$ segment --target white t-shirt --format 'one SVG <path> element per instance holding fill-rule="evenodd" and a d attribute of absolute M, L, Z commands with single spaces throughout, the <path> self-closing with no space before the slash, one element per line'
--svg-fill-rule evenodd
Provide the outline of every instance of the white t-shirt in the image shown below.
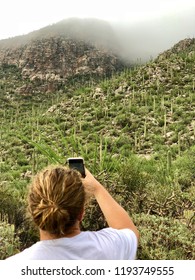
<path fill-rule="evenodd" d="M 128 229 L 123 229 L 119 230 L 111 228 L 107 228 L 97 231 L 90 231 L 82 232 L 74 237 L 40 241 L 36 243 L 30 247 L 19 253 L 7 259 L 12 260 L 65 260 L 63 259 L 72 260 L 116 260 L 128 260 L 136 258 L 137 244 L 137 238 L 135 234 L 132 230 Z"/>

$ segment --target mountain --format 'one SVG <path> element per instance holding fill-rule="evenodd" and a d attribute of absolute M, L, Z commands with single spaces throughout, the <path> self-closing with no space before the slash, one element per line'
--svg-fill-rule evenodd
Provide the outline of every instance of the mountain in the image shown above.
<path fill-rule="evenodd" d="M 50 91 L 58 89 L 63 84 L 72 79 L 77 79 L 82 76 L 85 79 L 90 79 L 94 77 L 108 77 L 113 73 L 122 70 L 126 65 L 115 53 L 113 48 L 110 48 L 111 44 L 116 50 L 118 42 L 114 36 L 112 29 L 109 24 L 103 21 L 91 19 L 69 19 L 22 36 L 15 37 L 10 39 L 0 41 L 0 65 L 15 65 L 21 72 L 23 79 L 28 79 L 33 82 L 34 87 L 38 86 L 40 91 Z M 29 86 L 25 82 L 19 91 L 26 92 L 30 90 Z"/>
<path fill-rule="evenodd" d="M 22 73 L 20 67 L 7 64 L 2 64 L 0 73 L 1 89 L 1 99 L 2 117 L 5 108 L 20 107 L 22 117 L 23 107 L 36 105 L 44 103 L 45 107 L 44 118 L 59 118 L 60 126 L 66 125 L 66 135 L 70 135 L 74 125 L 79 137 L 83 139 L 83 147 L 88 146 L 87 139 L 91 135 L 93 142 L 97 131 L 110 142 L 107 148 L 109 153 L 118 155 L 132 151 L 145 157 L 151 157 L 160 152 L 165 155 L 169 149 L 174 157 L 192 146 L 195 140 L 195 102 L 194 98 L 195 82 L 194 77 L 195 39 L 186 39 L 181 41 L 168 50 L 159 55 L 155 60 L 138 67 L 127 69 L 119 75 L 115 74 L 111 79 L 104 78 L 99 84 L 87 79 L 84 84 L 83 75 L 86 68 L 89 73 L 89 78 L 92 74 L 92 70 L 88 68 L 86 64 L 82 64 L 87 58 L 83 54 L 83 60 L 77 60 L 75 69 L 71 63 L 70 72 L 74 70 L 76 74 L 81 70 L 80 85 L 76 83 L 74 79 L 68 81 L 64 84 L 60 84 L 60 79 L 69 73 L 61 70 L 62 65 L 55 58 L 60 45 L 56 42 L 64 42 L 60 39 L 44 39 L 41 43 L 47 42 L 46 52 L 41 55 L 40 48 L 34 49 L 34 45 L 29 46 L 26 51 L 30 68 L 31 58 L 35 60 L 37 75 L 31 75 L 30 69 L 24 67 Z M 50 59 L 54 59 L 51 63 L 57 68 L 55 76 L 48 72 L 44 77 L 47 83 L 42 84 L 39 75 L 51 70 Z M 107 67 L 111 67 L 105 61 L 105 56 L 101 57 L 99 52 L 99 61 L 96 70 L 100 67 L 102 60 Z M 59 88 L 53 86 L 46 80 L 57 78 Z M 73 52 L 66 57 L 75 62 Z M 29 55 L 32 47 L 34 55 Z M 49 100 L 45 93 L 50 92 Z M 41 58 L 44 63 L 37 64 Z M 75 45 L 75 53 L 79 53 Z M 74 124 L 68 121 L 74 119 Z M 48 52 L 49 59 L 45 60 Z M 52 43 L 48 46 L 48 40 Z M 52 100 L 57 99 L 56 103 Z M 88 137 L 85 138 L 87 132 Z"/>
<path fill-rule="evenodd" d="M 56 90 L 63 84 L 72 79 L 77 79 L 81 77 L 88 79 L 108 76 L 120 70 L 124 67 L 124 63 L 112 53 L 102 50 L 96 48 L 92 45 L 83 41 L 76 41 L 72 39 L 65 39 L 61 37 L 52 37 L 45 39 L 32 41 L 31 43 L 15 49 L 8 49 L 0 50 L 0 64 L 5 65 L 15 65 L 19 69 L 24 80 L 29 79 L 34 85 L 34 87 L 38 86 L 39 90 L 46 91 Z M 21 90 L 22 92 L 29 91 L 29 88 L 23 84 Z"/>

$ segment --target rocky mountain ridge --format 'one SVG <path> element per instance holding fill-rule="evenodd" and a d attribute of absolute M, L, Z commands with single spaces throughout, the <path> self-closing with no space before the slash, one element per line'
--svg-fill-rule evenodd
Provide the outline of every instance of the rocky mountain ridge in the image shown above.
<path fill-rule="evenodd" d="M 43 91 L 50 91 L 58 89 L 59 85 L 64 84 L 70 79 L 82 77 L 84 78 L 103 77 L 111 75 L 114 72 L 118 71 L 124 67 L 124 63 L 114 54 L 106 50 L 96 48 L 94 45 L 81 41 L 68 38 L 58 37 L 52 37 L 33 41 L 32 42 L 23 46 L 17 47 L 15 49 L 11 48 L 0 49 L 0 65 L 14 65 L 19 68 L 23 79 L 28 79 L 36 85 L 41 85 Z M 29 90 L 27 86 L 23 84 L 21 91 Z"/>
<path fill-rule="evenodd" d="M 53 91 L 58 90 L 60 86 L 66 84 L 68 80 L 81 78 L 86 79 L 108 77 L 114 72 L 120 71 L 125 65 L 124 61 L 116 54 L 120 44 L 112 28 L 108 22 L 96 19 L 86 19 L 70 18 L 29 33 L 21 36 L 0 40 L 0 65 L 15 65 L 21 73 L 23 81 L 22 87 L 18 90 L 22 93 L 27 93 L 33 90 L 28 80 L 33 83 L 34 91 L 38 85 L 40 91 Z"/>

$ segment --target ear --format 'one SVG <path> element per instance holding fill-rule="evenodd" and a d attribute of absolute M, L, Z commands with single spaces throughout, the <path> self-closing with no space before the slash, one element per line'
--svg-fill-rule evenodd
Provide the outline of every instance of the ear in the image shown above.
<path fill-rule="evenodd" d="M 85 211 L 86 210 L 82 209 L 77 218 L 79 222 L 81 222 L 84 216 L 85 212 Z"/>

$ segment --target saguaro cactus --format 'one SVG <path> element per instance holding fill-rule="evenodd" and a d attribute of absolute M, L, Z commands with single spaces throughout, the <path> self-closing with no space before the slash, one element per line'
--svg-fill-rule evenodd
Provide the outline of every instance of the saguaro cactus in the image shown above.
<path fill-rule="evenodd" d="M 172 157 L 170 149 L 167 153 L 167 170 L 169 174 L 170 172 L 170 171 L 172 164 Z"/>

